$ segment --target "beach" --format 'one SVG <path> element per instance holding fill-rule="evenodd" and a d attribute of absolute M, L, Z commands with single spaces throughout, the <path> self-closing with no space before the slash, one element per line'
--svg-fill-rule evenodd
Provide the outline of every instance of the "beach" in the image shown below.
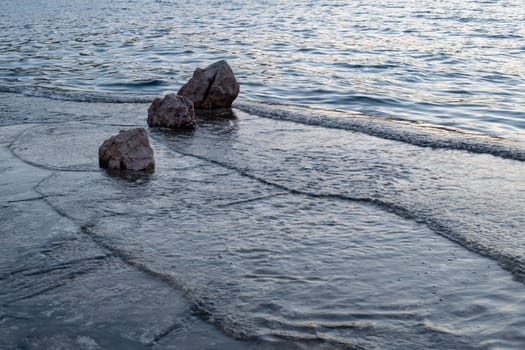
<path fill-rule="evenodd" d="M 199 127 L 191 133 L 148 128 L 156 160 L 155 173 L 109 172 L 98 167 L 97 150 L 103 140 L 123 129 L 145 126 L 146 104 L 79 103 L 2 93 L 2 254 L 1 327 L 3 348 L 161 349 L 270 348 L 363 348 L 367 349 L 520 348 L 524 342 L 523 277 L 515 239 L 522 226 L 523 162 L 458 150 L 426 148 L 346 130 L 327 133 L 326 128 L 261 117 L 234 108 L 234 117 L 199 118 Z M 490 240 L 499 231 L 498 242 Z"/>

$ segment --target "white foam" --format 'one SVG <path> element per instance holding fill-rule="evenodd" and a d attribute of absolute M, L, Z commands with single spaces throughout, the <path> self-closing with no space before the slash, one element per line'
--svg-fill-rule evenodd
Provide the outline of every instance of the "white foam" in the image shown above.
<path fill-rule="evenodd" d="M 243 101 L 235 104 L 235 108 L 245 112 L 263 117 L 288 121 L 327 128 L 340 129 L 363 133 L 380 138 L 398 141 L 425 147 L 462 150 L 477 153 L 483 153 L 514 160 L 525 161 L 525 143 L 458 129 L 397 119 L 366 115 L 361 113 L 318 109 L 285 105 L 269 104 L 251 101 L 247 102 Z"/>

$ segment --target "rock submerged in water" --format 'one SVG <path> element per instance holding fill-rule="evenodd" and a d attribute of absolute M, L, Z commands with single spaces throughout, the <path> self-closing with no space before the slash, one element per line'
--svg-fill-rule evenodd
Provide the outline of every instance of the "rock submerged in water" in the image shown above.
<path fill-rule="evenodd" d="M 197 68 L 194 72 L 192 78 L 178 91 L 178 95 L 184 96 L 190 99 L 193 103 L 196 109 L 204 109 L 231 108 L 232 103 L 239 94 L 240 88 L 232 70 L 225 60 L 221 60 L 211 65 L 204 69 Z"/>
<path fill-rule="evenodd" d="M 106 140 L 100 147 L 98 152 L 99 158 L 99 167 L 104 168 L 127 170 L 153 170 L 155 165 L 153 149 L 150 146 L 146 130 L 142 128 L 127 130 L 121 130 L 118 135 L 115 135 Z"/>
<path fill-rule="evenodd" d="M 183 96 L 179 96 L 173 93 L 165 95 L 163 98 L 156 97 L 148 109 L 148 115 L 147 122 L 149 126 L 156 126 L 174 128 L 194 128 L 196 124 L 195 119 L 195 111 L 193 103 L 191 100 Z"/>

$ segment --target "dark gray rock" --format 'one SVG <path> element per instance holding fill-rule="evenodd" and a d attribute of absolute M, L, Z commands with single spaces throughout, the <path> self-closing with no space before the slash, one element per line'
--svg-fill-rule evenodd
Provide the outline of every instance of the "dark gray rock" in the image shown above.
<path fill-rule="evenodd" d="M 164 96 L 164 98 L 156 98 L 148 109 L 148 117 L 147 122 L 149 126 L 157 126 L 173 128 L 195 128 L 195 112 L 193 102 L 188 98 L 171 93 Z"/>
<path fill-rule="evenodd" d="M 99 166 L 103 168 L 130 170 L 153 170 L 155 165 L 153 151 L 149 143 L 147 132 L 142 128 L 137 128 L 129 130 L 122 131 L 106 140 L 100 147 L 98 152 L 99 156 Z"/>
<path fill-rule="evenodd" d="M 192 78 L 178 91 L 178 95 L 187 97 L 193 102 L 196 109 L 231 108 L 232 103 L 239 94 L 240 88 L 232 70 L 226 61 L 222 60 L 211 65 L 204 69 L 197 68 L 194 72 Z"/>

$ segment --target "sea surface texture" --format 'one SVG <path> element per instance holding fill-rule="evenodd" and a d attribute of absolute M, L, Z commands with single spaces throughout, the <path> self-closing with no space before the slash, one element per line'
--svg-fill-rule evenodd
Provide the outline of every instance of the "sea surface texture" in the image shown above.
<path fill-rule="evenodd" d="M 242 83 L 242 96 L 253 100 L 339 109 L 438 124 L 523 140 L 525 127 L 525 8 L 522 0 L 370 1 L 266 1 L 245 0 L 221 1 L 132 0 L 54 1 L 3 0 L 0 5 L 0 90 L 79 100 L 118 99 L 113 95 L 100 95 L 101 92 L 125 94 L 128 101 L 141 95 L 175 91 L 186 81 L 197 66 L 205 66 L 219 59 L 228 59 Z"/>
<path fill-rule="evenodd" d="M 302 349 L 419 350 L 446 349 L 523 350 L 525 346 L 525 10 L 522 1 L 184 1 L 3 1 L 0 7 L 0 349 L 163 350 L 226 349 L 239 350 Z M 231 113 L 197 113 L 198 128 L 188 132 L 146 127 L 146 109 L 156 95 L 175 91 L 191 77 L 193 70 L 222 59 L 228 60 L 238 79 L 242 92 Z M 107 171 L 99 168 L 97 150 L 103 141 L 123 129 L 145 126 L 157 160 L 154 173 Z"/>

